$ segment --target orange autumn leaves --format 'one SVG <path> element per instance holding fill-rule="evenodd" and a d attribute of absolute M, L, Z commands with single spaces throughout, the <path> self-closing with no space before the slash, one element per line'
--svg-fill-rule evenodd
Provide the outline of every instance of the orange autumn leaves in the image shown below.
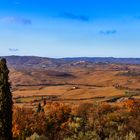
<path fill-rule="evenodd" d="M 140 124 L 140 101 L 136 100 L 129 100 L 124 102 L 120 103 L 121 105 L 105 103 L 95 104 L 96 103 L 91 104 L 87 103 L 79 105 L 70 105 L 62 103 L 48 103 L 44 106 L 42 106 L 42 110 L 39 112 L 37 112 L 32 109 L 14 107 L 13 114 L 13 134 L 14 138 L 29 137 L 35 133 L 46 136 L 48 139 L 55 140 L 55 139 L 62 140 L 66 137 L 68 137 L 72 135 L 78 135 L 79 132 L 83 132 L 84 134 L 88 131 L 94 131 L 98 137 L 103 137 L 105 138 L 110 136 L 110 132 L 112 136 L 114 133 L 118 133 L 119 137 L 127 135 L 127 133 L 132 131 L 133 132 L 137 134 L 140 139 L 140 129 L 139 131 L 138 127 Z M 133 127 L 132 125 L 133 122 Z"/>

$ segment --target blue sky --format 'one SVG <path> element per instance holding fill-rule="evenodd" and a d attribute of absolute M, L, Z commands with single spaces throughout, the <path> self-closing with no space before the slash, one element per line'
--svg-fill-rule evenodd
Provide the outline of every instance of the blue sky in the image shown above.
<path fill-rule="evenodd" d="M 30 55 L 50 57 L 77 57 L 81 56 L 94 57 L 140 57 L 140 0 L 0 0 L 0 56 L 9 55 Z"/>

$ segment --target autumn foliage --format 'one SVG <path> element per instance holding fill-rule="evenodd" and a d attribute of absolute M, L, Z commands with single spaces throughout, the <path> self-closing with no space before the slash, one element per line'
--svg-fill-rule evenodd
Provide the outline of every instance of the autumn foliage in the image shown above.
<path fill-rule="evenodd" d="M 79 105 L 69 105 L 61 103 L 48 103 L 44 106 L 42 106 L 42 111 L 38 112 L 32 109 L 14 107 L 13 116 L 13 133 L 14 139 L 24 139 L 31 140 L 37 138 L 41 140 L 95 140 L 140 140 L 140 101 L 133 100 L 129 100 L 119 104 L 99 103 L 100 104 L 95 103 L 91 104 L 87 103 Z"/>

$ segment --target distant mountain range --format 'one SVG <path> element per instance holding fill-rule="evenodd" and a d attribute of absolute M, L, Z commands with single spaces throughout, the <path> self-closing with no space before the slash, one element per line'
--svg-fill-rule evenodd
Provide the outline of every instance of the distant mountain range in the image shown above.
<path fill-rule="evenodd" d="M 100 58 L 96 57 L 88 58 L 90 57 L 69 58 L 61 58 L 57 59 L 53 58 L 38 57 L 32 56 L 6 56 L 3 58 L 7 58 L 8 66 L 10 70 L 10 79 L 12 82 L 13 87 L 17 87 L 17 85 L 37 85 L 58 84 L 75 84 L 79 83 L 86 84 L 90 83 L 94 85 L 101 81 L 99 80 L 95 80 L 103 76 L 104 83 L 112 85 L 117 82 L 116 81 L 112 82 L 112 78 L 113 80 L 116 79 L 119 75 L 123 80 L 122 76 L 133 75 L 139 73 L 140 69 L 138 65 L 140 65 L 140 58 L 120 58 L 104 57 Z M 131 71 L 128 73 L 120 73 L 120 71 Z M 133 64 L 137 66 L 130 66 L 127 64 Z M 113 73 L 112 72 L 114 73 L 113 77 L 108 76 Z M 138 72 L 135 74 L 136 73 L 133 74 L 133 70 L 134 71 Z M 118 75 L 115 75 L 117 71 Z M 132 73 L 131 69 L 133 69 Z"/>
<path fill-rule="evenodd" d="M 4 56 L 4 58 L 6 58 L 10 66 L 18 68 L 19 67 L 30 67 L 34 68 L 43 67 L 41 68 L 50 67 L 56 67 L 66 65 L 80 65 L 95 63 L 108 63 L 125 64 L 140 64 L 140 58 L 121 58 L 105 57 L 84 57 L 68 58 L 57 58 L 59 59 L 53 58 L 42 57 L 30 56 Z"/>

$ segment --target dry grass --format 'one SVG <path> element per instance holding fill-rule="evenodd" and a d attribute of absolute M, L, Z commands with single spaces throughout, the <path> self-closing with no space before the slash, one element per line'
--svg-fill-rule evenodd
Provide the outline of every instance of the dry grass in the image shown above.
<path fill-rule="evenodd" d="M 28 101 L 29 102 L 33 100 L 35 96 L 53 96 L 51 95 L 57 96 L 59 100 L 63 101 L 64 100 L 67 102 L 71 100 L 72 102 L 75 98 L 79 103 L 85 99 L 85 101 L 101 100 L 117 96 L 124 96 L 127 89 L 127 88 L 131 90 L 140 89 L 140 77 L 138 76 L 125 76 L 119 75 L 119 73 L 126 72 L 125 68 L 126 66 L 124 65 L 109 64 L 107 65 L 94 65 L 90 67 L 66 67 L 61 69 L 67 73 L 71 73 L 75 77 L 65 77 L 53 76 L 47 75 L 47 72 L 40 71 L 32 72 L 33 75 L 30 74 L 30 71 L 26 72 L 21 71 L 17 71 L 13 69 L 11 70 L 11 74 L 10 78 L 13 84 L 14 89 L 13 96 L 15 98 L 19 97 L 22 98 L 23 103 Z M 129 69 L 130 70 L 136 69 L 134 70 L 140 71 L 140 66 L 138 65 L 127 65 L 128 70 Z M 118 89 L 113 86 L 117 84 L 124 88 Z M 72 87 L 74 86 L 78 86 L 78 89 L 73 90 Z M 25 86 L 16 86 L 18 85 L 27 85 Z M 51 84 L 48 87 L 47 84 Z M 135 97 L 139 99 L 139 96 Z M 23 97 L 27 97 L 24 100 Z"/>

